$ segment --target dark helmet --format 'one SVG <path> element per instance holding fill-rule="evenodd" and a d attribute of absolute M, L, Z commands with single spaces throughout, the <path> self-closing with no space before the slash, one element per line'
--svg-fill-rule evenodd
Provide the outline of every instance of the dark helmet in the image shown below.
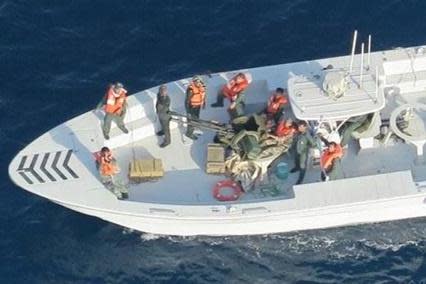
<path fill-rule="evenodd" d="M 117 81 L 114 85 L 114 89 L 117 90 L 119 90 L 123 88 L 124 87 L 122 83 L 118 82 Z"/>

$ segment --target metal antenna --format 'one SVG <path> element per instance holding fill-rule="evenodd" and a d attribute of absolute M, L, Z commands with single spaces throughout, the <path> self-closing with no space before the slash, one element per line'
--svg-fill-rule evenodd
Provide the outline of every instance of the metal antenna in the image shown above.
<path fill-rule="evenodd" d="M 378 73 L 378 69 L 376 65 L 375 71 L 376 79 L 375 77 L 376 81 L 376 85 L 375 96 L 375 101 L 377 104 L 378 98 L 379 82 Z"/>
<path fill-rule="evenodd" d="M 362 88 L 363 82 L 362 84 L 363 80 L 364 58 L 364 43 L 362 43 L 361 46 L 361 57 L 360 74 L 360 80 L 359 87 Z"/>
<path fill-rule="evenodd" d="M 352 73 L 353 64 L 355 51 L 356 44 L 357 38 L 357 30 L 355 30 L 354 33 L 352 45 L 351 57 L 350 61 L 350 65 L 349 72 Z"/>
<path fill-rule="evenodd" d="M 371 51 L 371 33 L 368 37 L 368 50 L 367 65 L 367 70 L 371 69 L 370 68 L 370 59 L 371 55 L 370 57 Z"/>

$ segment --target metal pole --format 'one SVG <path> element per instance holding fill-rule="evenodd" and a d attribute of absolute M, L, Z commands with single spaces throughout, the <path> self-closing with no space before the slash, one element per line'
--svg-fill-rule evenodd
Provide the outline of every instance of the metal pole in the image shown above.
<path fill-rule="evenodd" d="M 378 90 L 379 88 L 378 83 L 379 85 L 378 76 L 378 69 L 376 65 L 375 76 L 376 76 L 375 80 L 376 78 L 376 86 L 375 99 L 377 103 L 378 97 Z"/>
<path fill-rule="evenodd" d="M 353 64 L 355 51 L 356 44 L 357 38 L 357 30 L 355 30 L 354 33 L 352 47 L 351 55 L 350 64 L 349 72 L 352 73 Z"/>
<path fill-rule="evenodd" d="M 371 55 L 370 57 L 371 53 L 371 33 L 368 37 L 368 53 L 367 64 L 369 70 L 370 67 L 370 59 Z"/>
<path fill-rule="evenodd" d="M 360 73 L 360 78 L 359 87 L 362 88 L 363 75 L 364 61 L 364 43 L 362 43 L 361 46 L 361 56 Z"/>

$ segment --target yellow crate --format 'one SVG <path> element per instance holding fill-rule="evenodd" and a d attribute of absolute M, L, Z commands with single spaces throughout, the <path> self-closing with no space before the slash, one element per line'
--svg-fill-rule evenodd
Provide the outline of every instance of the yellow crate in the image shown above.
<path fill-rule="evenodd" d="M 140 182 L 144 180 L 154 179 L 159 178 L 164 176 L 164 171 L 161 159 L 138 159 L 130 162 L 129 167 L 129 178 L 131 181 Z"/>
<path fill-rule="evenodd" d="M 206 173 L 211 174 L 224 174 L 225 172 L 225 149 L 222 144 L 209 143 L 207 147 L 207 156 L 206 169 Z"/>
<path fill-rule="evenodd" d="M 225 160 L 225 150 L 222 144 L 209 143 L 207 149 L 207 161 L 210 162 L 224 162 Z"/>

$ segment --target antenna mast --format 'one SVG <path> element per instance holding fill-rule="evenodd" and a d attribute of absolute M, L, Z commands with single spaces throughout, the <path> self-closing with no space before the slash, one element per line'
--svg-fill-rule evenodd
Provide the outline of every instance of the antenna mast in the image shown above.
<path fill-rule="evenodd" d="M 354 33 L 352 47 L 350 63 L 349 73 L 352 73 L 353 64 L 355 51 L 356 44 L 357 38 L 357 30 L 355 30 Z"/>
<path fill-rule="evenodd" d="M 370 62 L 371 46 L 371 33 L 368 37 L 368 49 L 367 64 L 367 70 L 369 70 L 370 66 Z"/>
<path fill-rule="evenodd" d="M 359 87 L 362 88 L 363 77 L 364 61 L 364 43 L 362 43 L 361 46 L 361 56 L 360 73 L 360 80 Z"/>

